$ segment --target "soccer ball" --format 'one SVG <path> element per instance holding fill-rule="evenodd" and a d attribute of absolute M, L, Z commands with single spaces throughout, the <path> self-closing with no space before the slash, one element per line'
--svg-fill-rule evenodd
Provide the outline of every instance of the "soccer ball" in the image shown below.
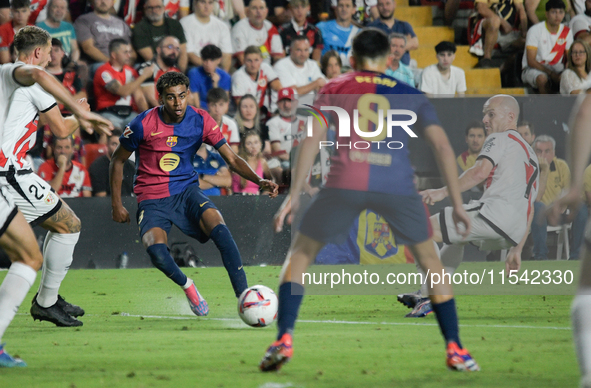
<path fill-rule="evenodd" d="M 274 291 L 267 287 L 262 285 L 255 285 L 243 291 L 238 300 L 238 312 L 241 319 L 247 324 L 253 327 L 264 327 L 272 324 L 275 320 L 277 316 L 278 306 L 278 299 Z"/>

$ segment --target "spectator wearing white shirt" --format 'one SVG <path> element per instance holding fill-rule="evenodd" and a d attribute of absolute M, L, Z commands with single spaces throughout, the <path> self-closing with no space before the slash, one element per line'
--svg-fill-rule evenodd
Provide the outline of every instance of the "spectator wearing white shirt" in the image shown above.
<path fill-rule="evenodd" d="M 587 43 L 582 40 L 576 39 L 572 45 L 568 53 L 568 58 L 567 67 L 561 75 L 560 84 L 560 93 L 564 95 L 585 93 L 588 87 L 590 82 L 586 81 L 591 70 L 591 48 Z"/>
<path fill-rule="evenodd" d="M 208 91 L 206 98 L 208 107 L 208 112 L 218 125 L 222 134 L 234 152 L 238 153 L 238 147 L 240 142 L 240 138 L 238 126 L 235 120 L 228 116 L 226 114 L 229 108 L 229 98 L 227 92 L 220 88 L 214 88 Z"/>
<path fill-rule="evenodd" d="M 591 45 L 591 0 L 584 1 L 585 12 L 578 14 L 570 20 L 569 26 L 572 31 L 573 37 L 575 39 L 581 39 Z"/>
<path fill-rule="evenodd" d="M 309 59 L 309 42 L 305 36 L 295 36 L 292 41 L 290 51 L 290 56 L 279 61 L 275 66 L 275 70 L 283 87 L 292 88 L 295 90 L 300 98 L 306 95 L 312 96 L 322 87 L 326 84 L 326 79 L 318 65 L 314 60 Z"/>
<path fill-rule="evenodd" d="M 561 24 L 565 16 L 565 4 L 560 0 L 549 0 L 546 4 L 546 21 L 534 25 L 528 30 L 526 38 L 526 50 L 523 55 L 522 64 L 522 81 L 538 90 L 540 94 L 547 94 L 552 93 L 553 89 L 558 89 L 567 51 L 573 43 L 573 37 L 569 27 Z"/>
<path fill-rule="evenodd" d="M 255 46 L 248 46 L 244 53 L 244 65 L 232 74 L 232 87 L 231 92 L 237 104 L 240 98 L 248 94 L 255 96 L 259 108 L 266 107 L 269 112 L 274 111 L 274 102 L 272 99 L 271 91 L 277 91 L 281 89 L 282 85 L 277 74 L 271 65 L 263 62 L 262 55 L 259 47 Z"/>
<path fill-rule="evenodd" d="M 240 66 L 244 61 L 244 50 L 249 46 L 253 45 L 258 46 L 261 50 L 264 59 L 267 63 L 271 63 L 271 58 L 274 62 L 285 56 L 282 41 L 278 31 L 272 23 L 266 19 L 268 13 L 268 9 L 264 0 L 251 0 L 248 6 L 248 18 L 243 19 L 236 23 L 232 29 L 232 43 L 236 58 Z"/>
<path fill-rule="evenodd" d="M 214 0 L 194 0 L 195 7 L 194 14 L 184 17 L 179 21 L 183 27 L 187 42 L 187 49 L 189 62 L 196 66 L 202 66 L 202 60 L 199 55 L 201 51 L 207 44 L 212 44 L 220 48 L 222 52 L 222 59 L 220 67 L 229 72 L 231 64 L 231 59 L 233 51 L 230 30 L 226 23 L 212 15 L 214 4 Z"/>
<path fill-rule="evenodd" d="M 435 47 L 438 63 L 425 68 L 421 77 L 421 85 L 420 90 L 428 94 L 435 95 L 463 95 L 467 91 L 465 76 L 465 72 L 461 69 L 452 65 L 455 58 L 456 46 L 453 42 L 442 41 Z"/>

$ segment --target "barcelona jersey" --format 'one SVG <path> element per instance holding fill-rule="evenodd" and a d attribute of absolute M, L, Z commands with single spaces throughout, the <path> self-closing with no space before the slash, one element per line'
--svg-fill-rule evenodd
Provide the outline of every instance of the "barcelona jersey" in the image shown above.
<path fill-rule="evenodd" d="M 320 91 L 314 106 L 331 122 L 337 125 L 335 129 L 337 136 L 332 147 L 335 151 L 331 159 L 331 169 L 327 179 L 326 188 L 332 188 L 403 195 L 411 195 L 417 193 L 413 181 L 414 172 L 409 157 L 408 142 L 411 134 L 422 137 L 424 128 L 430 125 L 440 125 L 434 108 L 423 93 L 410 86 L 384 74 L 370 71 L 358 71 L 342 75 L 326 84 Z M 334 109 L 346 112 L 349 118 L 347 121 L 341 121 Z M 405 127 L 398 123 L 410 123 Z"/>
<path fill-rule="evenodd" d="M 129 151 L 136 153 L 136 173 L 134 185 L 134 191 L 139 202 L 150 199 L 159 199 L 175 195 L 184 191 L 187 186 L 194 183 L 198 184 L 198 177 L 193 166 L 193 159 L 200 146 L 204 142 L 218 149 L 227 142 L 214 119 L 204 110 L 188 106 L 184 118 L 180 123 L 172 124 L 166 124 L 162 118 L 162 107 L 153 108 L 144 112 L 136 117 L 125 129 L 120 139 L 120 145 Z"/>

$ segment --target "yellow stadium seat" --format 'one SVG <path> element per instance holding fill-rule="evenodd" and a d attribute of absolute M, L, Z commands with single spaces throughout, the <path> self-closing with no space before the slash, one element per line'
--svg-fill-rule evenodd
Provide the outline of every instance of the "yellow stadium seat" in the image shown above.
<path fill-rule="evenodd" d="M 419 40 L 419 46 L 433 46 L 437 45 L 440 41 L 449 41 L 454 42 L 454 29 L 447 27 L 431 27 L 433 26 L 425 27 L 415 27 L 413 24 L 413 28 Z"/>
<path fill-rule="evenodd" d="M 407 7 L 397 8 L 395 11 L 395 18 L 410 23 L 413 28 L 432 25 L 432 7 L 428 6 L 414 6 L 412 7 Z"/>
<path fill-rule="evenodd" d="M 434 46 L 426 46 L 419 38 L 419 48 L 410 52 L 411 58 L 416 59 L 418 68 L 423 68 L 437 62 Z M 469 53 L 469 46 L 457 46 L 456 57 L 453 63 L 453 65 L 466 70 L 473 68 L 478 62 L 478 58 Z"/>
<path fill-rule="evenodd" d="M 505 94 L 512 95 L 523 95 L 527 94 L 526 89 L 524 88 L 468 88 L 465 95 L 476 95 L 480 96 L 487 95 Z"/>
<path fill-rule="evenodd" d="M 500 70 L 497 68 L 492 68 L 488 69 L 471 69 L 465 70 L 466 80 L 466 84 L 468 88 L 501 88 L 501 81 Z"/>

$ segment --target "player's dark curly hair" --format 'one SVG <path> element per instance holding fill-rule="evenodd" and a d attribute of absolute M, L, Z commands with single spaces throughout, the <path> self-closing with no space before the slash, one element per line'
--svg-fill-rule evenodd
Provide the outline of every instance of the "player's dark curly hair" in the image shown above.
<path fill-rule="evenodd" d="M 364 29 L 354 37 L 352 45 L 352 54 L 356 60 L 359 67 L 367 60 L 375 60 L 379 58 L 386 58 L 390 53 L 390 43 L 387 35 L 383 31 L 373 27 L 369 27 Z"/>
<path fill-rule="evenodd" d="M 166 88 L 177 86 L 180 85 L 185 85 L 188 90 L 190 83 L 189 78 L 185 74 L 178 72 L 167 72 L 160 77 L 157 82 L 156 87 L 158 94 L 162 96 Z"/>
<path fill-rule="evenodd" d="M 39 47 L 47 47 L 50 43 L 51 38 L 50 34 L 46 31 L 38 27 L 34 26 L 26 26 L 17 32 L 14 38 L 14 47 L 20 55 L 22 53 L 27 55 L 35 49 Z"/>

